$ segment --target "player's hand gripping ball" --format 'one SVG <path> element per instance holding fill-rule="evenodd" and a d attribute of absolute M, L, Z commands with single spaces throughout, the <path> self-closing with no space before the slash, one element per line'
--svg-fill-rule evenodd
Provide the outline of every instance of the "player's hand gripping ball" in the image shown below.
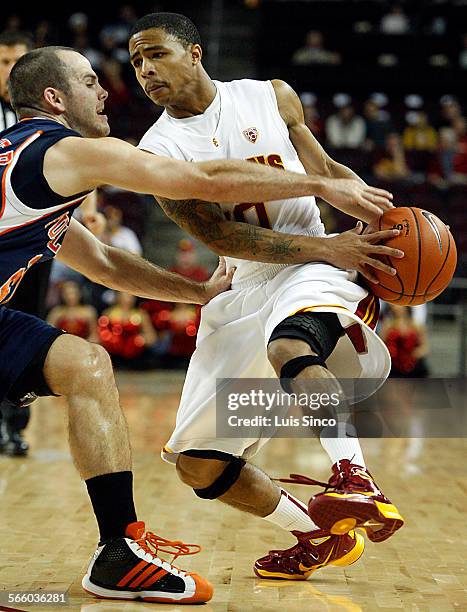
<path fill-rule="evenodd" d="M 364 232 L 396 228 L 400 230 L 399 235 L 386 241 L 384 245 L 404 251 L 405 256 L 401 259 L 392 259 L 386 255 L 382 257 L 385 262 L 397 270 L 397 274 L 392 277 L 376 269 L 372 270 L 378 278 L 379 284 L 368 282 L 373 293 L 385 301 L 398 305 L 418 305 L 432 300 L 444 291 L 453 277 L 457 262 L 457 252 L 455 242 L 449 229 L 434 213 L 413 207 L 399 207 L 385 212 L 380 218 L 377 225 L 370 225 Z"/>

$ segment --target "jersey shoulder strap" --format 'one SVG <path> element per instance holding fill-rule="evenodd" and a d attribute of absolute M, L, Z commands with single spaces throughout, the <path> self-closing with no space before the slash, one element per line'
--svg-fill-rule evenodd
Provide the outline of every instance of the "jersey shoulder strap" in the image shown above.
<path fill-rule="evenodd" d="M 38 209 L 52 208 L 85 195 L 85 192 L 65 197 L 54 192 L 47 183 L 43 173 L 44 156 L 49 148 L 61 140 L 68 137 L 81 137 L 79 133 L 64 126 L 53 120 L 32 119 L 24 122 L 26 125 L 21 129 L 18 124 L 17 130 L 8 130 L 10 138 L 15 132 L 19 136 L 22 131 L 23 142 L 16 147 L 15 155 L 16 159 L 10 177 L 10 185 L 11 189 L 18 200 L 29 208 Z"/>

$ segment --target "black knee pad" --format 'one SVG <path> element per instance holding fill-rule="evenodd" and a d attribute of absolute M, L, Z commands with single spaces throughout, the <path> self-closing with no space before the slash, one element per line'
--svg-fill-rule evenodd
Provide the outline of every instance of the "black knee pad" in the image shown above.
<path fill-rule="evenodd" d="M 242 458 L 233 456 L 229 454 L 217 451 L 189 450 L 181 453 L 181 454 L 193 457 L 205 459 L 216 459 L 229 462 L 220 476 L 209 486 L 201 489 L 193 489 L 195 494 L 202 499 L 216 499 L 226 493 L 238 479 L 241 471 L 246 462 Z"/>
<path fill-rule="evenodd" d="M 282 388 L 288 393 L 292 392 L 288 379 L 293 379 L 304 369 L 312 365 L 319 365 L 326 368 L 325 361 L 333 351 L 339 339 L 345 333 L 335 313 L 321 313 L 303 312 L 288 317 L 275 328 L 269 340 L 268 344 L 280 338 L 298 339 L 306 342 L 316 355 L 308 355 L 296 357 L 283 365 L 280 375 Z"/>
<path fill-rule="evenodd" d="M 273 331 L 269 340 L 268 344 L 278 339 L 283 338 L 298 339 L 306 342 L 315 353 L 322 356 L 324 360 L 332 353 L 340 337 L 344 335 L 344 331 L 335 313 L 321 312 L 317 313 L 309 312 L 301 312 L 284 319 Z"/>
<path fill-rule="evenodd" d="M 6 397 L 6 399 L 20 406 L 26 406 L 32 403 L 37 397 L 44 396 L 56 396 L 49 387 L 45 379 L 43 371 L 46 358 L 52 344 L 60 335 L 64 334 L 63 330 L 57 329 L 55 334 L 51 336 L 38 353 L 34 357 L 10 389 Z"/>
<path fill-rule="evenodd" d="M 321 356 L 304 355 L 292 359 L 285 363 L 281 369 L 280 376 L 280 383 L 284 391 L 289 394 L 293 393 L 290 382 L 290 380 L 294 379 L 301 371 L 310 366 L 317 365 L 327 368 L 325 361 L 324 361 Z"/>

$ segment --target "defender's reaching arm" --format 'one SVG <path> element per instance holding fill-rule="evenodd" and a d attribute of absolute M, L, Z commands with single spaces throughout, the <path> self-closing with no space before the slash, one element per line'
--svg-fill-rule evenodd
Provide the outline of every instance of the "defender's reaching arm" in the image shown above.
<path fill-rule="evenodd" d="M 71 219 L 70 225 L 58 254 L 57 258 L 95 282 L 116 290 L 128 292 L 141 297 L 166 301 L 205 304 L 216 295 L 229 288 L 233 271 L 226 275 L 223 259 L 211 278 L 204 283 L 199 283 L 163 269 L 138 256 L 121 249 L 108 246 L 100 241 L 75 219 Z"/>
<path fill-rule="evenodd" d="M 286 82 L 279 80 L 273 80 L 272 84 L 275 92 L 279 111 L 288 128 L 291 141 L 307 173 L 311 175 L 317 175 L 331 179 L 344 179 L 341 184 L 343 188 L 358 191 L 352 201 L 338 197 L 326 200 L 336 208 L 349 215 L 369 223 L 378 219 L 384 211 L 392 207 L 392 196 L 389 192 L 369 186 L 349 168 L 333 160 L 325 151 L 306 125 L 301 102 L 294 90 Z"/>
<path fill-rule="evenodd" d="M 176 200 L 192 198 L 217 202 L 235 202 L 239 201 L 258 202 L 316 194 L 328 201 L 343 201 L 349 205 L 360 198 L 361 184 L 356 181 L 351 186 L 347 180 L 335 180 L 324 177 L 309 176 L 262 166 L 238 160 L 216 160 L 207 162 L 193 163 L 158 156 L 142 151 L 123 141 L 113 138 L 98 138 L 94 139 L 69 137 L 63 139 L 48 149 L 44 159 L 44 175 L 50 186 L 56 193 L 66 197 L 84 191 L 94 189 L 103 184 L 110 184 L 132 191 L 157 195 Z"/>

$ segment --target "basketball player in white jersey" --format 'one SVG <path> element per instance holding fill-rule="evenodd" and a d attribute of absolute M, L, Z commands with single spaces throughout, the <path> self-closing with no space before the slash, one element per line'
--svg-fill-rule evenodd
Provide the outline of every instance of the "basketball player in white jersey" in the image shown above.
<path fill-rule="evenodd" d="M 176 464 L 179 477 L 203 499 L 216 499 L 265 519 L 294 533 L 299 543 L 289 550 L 273 551 L 255 563 L 256 575 L 266 578 L 306 579 L 316 569 L 331 564 L 344 566 L 354 562 L 363 554 L 364 540 L 353 528 L 362 526 L 372 541 L 383 541 L 404 523 L 399 512 L 376 486 L 366 467 L 357 437 L 336 437 L 329 430 L 320 431 L 320 439 L 333 464 L 333 474 L 327 486 L 334 490 L 314 496 L 307 511 L 304 504 L 282 489 L 248 461 L 267 440 L 216 437 L 216 379 L 280 377 L 284 389 L 297 391 L 311 379 L 315 389 L 324 380 L 346 402 L 336 376 L 374 378 L 382 384 L 391 368 L 388 351 L 374 331 L 378 313 L 378 301 L 357 283 L 357 272 L 373 280 L 373 267 L 393 275 L 394 269 L 371 257 L 378 252 L 401 258 L 401 251 L 362 243 L 361 223 L 355 230 L 327 238 L 313 196 L 261 203 L 212 204 L 157 199 L 166 213 L 185 230 L 228 258 L 228 265 L 237 267 L 230 292 L 220 296 L 203 308 L 197 346 L 188 370 L 174 433 L 162 452 L 165 459 Z M 190 162 L 222 158 L 241 158 L 278 168 L 343 180 L 351 188 L 358 184 L 366 195 L 343 202 L 330 198 L 330 204 L 365 222 L 376 221 L 390 205 L 390 193 L 371 189 L 350 170 L 329 158 L 304 124 L 301 106 L 294 92 L 285 82 L 242 80 L 227 83 L 211 80 L 201 64 L 202 53 L 199 35 L 193 23 L 184 16 L 171 13 L 153 13 L 136 22 L 129 40 L 131 61 L 140 84 L 153 103 L 166 107 L 164 113 L 141 139 L 140 149 Z M 376 242 L 390 235 L 378 233 L 370 240 Z"/>
<path fill-rule="evenodd" d="M 103 244 L 72 217 L 72 213 L 99 185 L 110 184 L 137 192 L 160 194 L 168 198 L 243 199 L 251 195 L 258 201 L 280 194 L 283 198 L 314 193 L 314 189 L 339 183 L 232 160 L 190 163 L 148 154 L 118 139 L 105 137 L 111 132 L 104 111 L 107 95 L 87 59 L 73 49 L 62 47 L 43 47 L 24 54 L 12 68 L 9 79 L 10 99 L 19 121 L 0 133 L 0 395 L 19 406 L 39 395 L 61 395 L 66 399 L 71 454 L 85 483 L 99 528 L 100 542 L 82 582 L 84 589 L 99 597 L 183 603 L 206 602 L 212 597 L 212 586 L 198 574 L 183 572 L 159 557 L 161 539 L 137 520 L 133 499 L 131 455 L 125 418 L 120 406 L 109 357 L 104 348 L 57 329 L 38 318 L 5 306 L 22 282 L 27 282 L 30 269 L 57 256 L 61 261 L 96 282 L 148 298 L 204 304 L 231 284 L 223 265 L 208 283 L 198 283 L 161 269 L 132 254 Z M 165 540 L 177 557 L 194 552 L 191 546 Z"/>

